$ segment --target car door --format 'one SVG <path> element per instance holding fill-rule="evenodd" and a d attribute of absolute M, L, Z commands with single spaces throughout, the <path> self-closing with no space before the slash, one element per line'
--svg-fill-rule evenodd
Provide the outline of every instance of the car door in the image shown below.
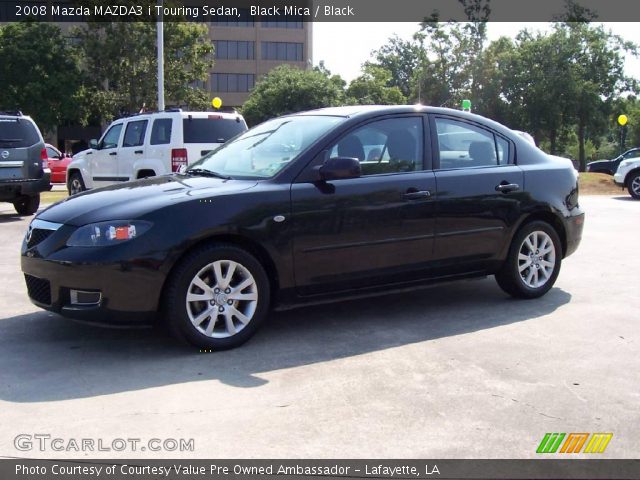
<path fill-rule="evenodd" d="M 118 150 L 118 176 L 121 181 L 125 181 L 136 178 L 136 170 L 135 165 L 136 161 L 144 158 L 145 150 L 145 139 L 148 122 L 147 118 L 142 120 L 131 120 L 127 122 L 122 143 L 122 147 Z"/>
<path fill-rule="evenodd" d="M 433 115 L 430 122 L 433 131 L 432 142 L 435 160 L 435 177 L 437 188 L 437 214 L 434 259 L 449 273 L 455 273 L 455 268 L 463 272 L 475 269 L 483 269 L 491 262 L 506 244 L 510 227 L 520 218 L 521 202 L 525 194 L 523 171 L 514 163 L 515 147 L 508 139 L 485 127 L 465 120 L 447 116 Z"/>
<path fill-rule="evenodd" d="M 121 139 L 123 127 L 123 122 L 119 122 L 111 125 L 109 129 L 107 130 L 98 144 L 98 149 L 92 150 L 89 162 L 94 187 L 98 187 L 110 185 L 121 180 L 118 170 L 118 147 L 121 143 Z"/>
<path fill-rule="evenodd" d="M 306 295 L 370 286 L 394 281 L 403 282 L 425 274 L 432 256 L 434 237 L 434 206 L 431 194 L 435 191 L 435 179 L 431 167 L 430 151 L 425 148 L 425 126 L 422 114 L 392 117 L 368 122 L 344 134 L 339 140 L 328 146 L 321 156 L 308 166 L 308 171 L 330 157 L 351 157 L 360 160 L 363 176 L 356 178 L 316 182 L 304 181 L 305 173 L 292 186 L 291 195 L 294 232 L 294 269 L 298 293 Z"/>

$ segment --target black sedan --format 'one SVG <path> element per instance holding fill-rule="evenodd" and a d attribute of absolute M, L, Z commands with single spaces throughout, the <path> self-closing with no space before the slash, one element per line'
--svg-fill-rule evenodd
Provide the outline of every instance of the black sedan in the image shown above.
<path fill-rule="evenodd" d="M 178 174 L 141 180 L 82 193 L 49 207 L 32 221 L 22 247 L 22 266 L 31 300 L 39 306 L 69 317 L 120 325 L 163 318 L 176 335 L 200 347 L 218 349 L 237 347 L 252 335 L 274 307 L 358 295 L 365 295 L 450 279 L 494 275 L 500 287 L 515 298 L 536 298 L 546 293 L 555 283 L 563 259 L 577 250 L 585 217 L 578 204 L 577 174 L 569 160 L 548 155 L 508 128 L 476 115 L 442 108 L 403 106 L 361 106 L 318 110 L 273 119 L 245 132 Z"/>
<path fill-rule="evenodd" d="M 627 151 L 621 155 L 615 158 L 607 160 L 599 160 L 588 163 L 586 167 L 587 172 L 607 174 L 613 176 L 616 172 L 621 162 L 628 159 L 640 157 L 640 148 L 634 148 Z"/>

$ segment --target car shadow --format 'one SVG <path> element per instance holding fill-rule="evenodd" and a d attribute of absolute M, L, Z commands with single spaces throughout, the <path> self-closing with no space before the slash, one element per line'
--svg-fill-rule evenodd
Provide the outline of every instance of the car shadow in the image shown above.
<path fill-rule="evenodd" d="M 639 201 L 628 195 L 626 196 L 616 196 L 611 198 L 615 200 L 625 201 L 629 201 L 634 202 Z"/>
<path fill-rule="evenodd" d="M 24 217 L 21 216 L 16 213 L 6 213 L 2 212 L 4 213 L 0 213 L 0 223 L 6 223 L 17 222 L 22 221 Z"/>
<path fill-rule="evenodd" d="M 483 279 L 406 292 L 272 313 L 268 321 L 255 337 L 243 346 L 231 351 L 206 353 L 178 343 L 157 329 L 137 330 L 104 329 L 76 323 L 45 311 L 0 320 L 0 399 L 13 402 L 40 402 L 82 398 L 203 380 L 214 380 L 242 388 L 251 388 L 268 383 L 259 374 L 273 371 L 353 356 L 446 337 L 469 333 L 533 319 L 549 314 L 570 301 L 571 295 L 556 287 L 541 299 L 522 301 L 510 299 L 497 287 L 492 279 Z"/>

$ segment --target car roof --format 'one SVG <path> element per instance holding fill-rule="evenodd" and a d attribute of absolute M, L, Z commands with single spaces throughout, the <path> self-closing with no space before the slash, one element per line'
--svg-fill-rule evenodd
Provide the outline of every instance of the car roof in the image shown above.
<path fill-rule="evenodd" d="M 456 117 L 482 123 L 488 126 L 499 129 L 505 129 L 512 133 L 513 131 L 507 127 L 486 117 L 456 109 L 421 105 L 420 103 L 415 105 L 362 105 L 325 108 L 290 114 L 289 116 L 308 116 L 317 115 L 335 116 L 347 118 L 365 118 L 388 114 L 419 113 L 426 113 L 446 115 L 452 115 Z"/>
<path fill-rule="evenodd" d="M 221 117 L 225 119 L 231 119 L 242 118 L 242 114 L 235 112 L 200 111 L 190 111 L 168 110 L 158 112 L 147 112 L 134 114 L 116 119 L 113 122 L 120 121 L 146 119 L 158 116 L 165 118 L 175 117 L 184 118 L 192 117 L 193 118 L 207 118 L 211 116 Z"/>

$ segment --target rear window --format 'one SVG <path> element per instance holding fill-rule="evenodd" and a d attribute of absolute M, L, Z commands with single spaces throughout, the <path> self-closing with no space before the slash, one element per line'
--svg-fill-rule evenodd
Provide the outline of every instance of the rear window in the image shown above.
<path fill-rule="evenodd" d="M 244 122 L 233 119 L 209 118 L 189 119 L 187 118 L 183 120 L 184 143 L 223 143 L 240 133 L 246 130 Z"/>
<path fill-rule="evenodd" d="M 36 128 L 30 121 L 16 119 L 0 118 L 0 147 L 5 148 L 22 148 L 29 147 L 36 144 L 40 141 L 40 137 Z"/>

